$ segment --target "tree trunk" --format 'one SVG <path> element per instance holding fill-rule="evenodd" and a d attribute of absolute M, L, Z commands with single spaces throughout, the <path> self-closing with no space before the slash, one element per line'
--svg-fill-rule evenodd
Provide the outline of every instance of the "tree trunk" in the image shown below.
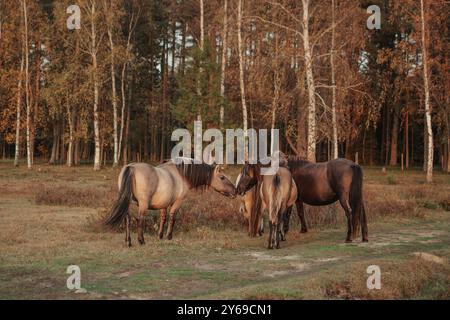
<path fill-rule="evenodd" d="M 220 109 L 220 128 L 223 128 L 224 124 L 224 113 L 225 91 L 225 84 L 227 56 L 227 43 L 228 21 L 228 0 L 224 0 L 224 18 L 223 23 L 222 46 L 221 68 L 220 85 L 220 94 L 222 98 Z"/>
<path fill-rule="evenodd" d="M 335 55 L 335 0 L 332 0 L 332 29 L 331 52 L 330 57 L 331 71 L 332 93 L 332 102 L 331 106 L 332 118 L 332 139 L 333 151 L 332 155 L 334 159 L 338 158 L 338 139 L 337 126 L 336 103 L 336 88 L 335 65 L 335 59 L 334 61 Z"/>
<path fill-rule="evenodd" d="M 129 134 L 130 114 L 130 106 L 131 105 L 127 104 L 127 112 L 124 136 L 123 158 L 123 164 L 126 165 L 128 164 L 128 158 L 129 152 L 128 147 L 129 141 Z"/>
<path fill-rule="evenodd" d="M 396 166 L 397 164 L 398 158 L 397 154 L 398 148 L 398 144 L 399 124 L 399 120 L 400 106 L 398 103 L 395 107 L 393 117 L 393 123 L 391 131 L 391 135 L 390 154 L 390 158 L 389 165 L 392 166 Z"/>
<path fill-rule="evenodd" d="M 32 109 L 31 135 L 31 161 L 34 165 L 34 154 L 36 138 L 36 131 L 39 119 L 38 117 L 39 115 L 38 110 L 39 106 L 40 92 L 41 68 L 41 59 L 40 52 L 41 44 L 39 38 L 35 44 L 35 58 L 34 56 L 35 64 L 35 86 L 34 84 L 35 89 L 33 95 L 31 95 L 33 102 L 31 103 Z"/>
<path fill-rule="evenodd" d="M 426 178 L 427 182 L 432 182 L 433 170 L 433 150 L 434 148 L 433 141 L 432 122 L 431 117 L 430 96 L 428 62 L 428 53 L 426 37 L 426 24 L 425 17 L 424 0 L 421 0 L 421 30 L 422 42 L 423 64 L 423 77 L 424 83 L 425 105 L 425 112 L 426 134 L 427 143 L 426 168 Z"/>
<path fill-rule="evenodd" d="M 67 166 L 71 168 L 74 164 L 74 124 L 76 120 L 76 115 L 74 110 L 71 110 L 70 105 L 69 99 L 69 95 L 67 92 L 66 97 L 66 102 L 67 114 L 69 129 L 69 141 L 67 153 Z"/>
<path fill-rule="evenodd" d="M 238 30 L 238 40 L 239 62 L 239 74 L 240 84 L 241 98 L 243 117 L 243 128 L 245 140 L 245 157 L 247 160 L 248 156 L 247 140 L 248 132 L 248 120 L 246 100 L 245 90 L 244 71 L 243 43 L 242 34 L 242 27 L 243 5 L 243 0 L 238 0 L 238 19 L 237 24 Z"/>
<path fill-rule="evenodd" d="M 20 152 L 20 130 L 21 120 L 22 88 L 22 80 L 24 68 L 24 51 L 22 48 L 22 53 L 21 64 L 18 83 L 17 103 L 16 106 L 16 123 L 15 156 L 14 165 L 16 168 L 19 164 Z"/>
<path fill-rule="evenodd" d="M 121 154 L 120 153 L 122 149 L 122 143 L 124 135 L 126 116 L 125 111 L 126 113 L 126 95 L 125 91 L 126 71 L 127 63 L 124 63 L 122 67 L 121 76 L 121 98 L 122 102 L 121 113 L 121 122 L 120 131 L 119 142 L 118 146 L 119 150 L 118 158 L 120 159 L 121 158 Z"/>
<path fill-rule="evenodd" d="M 203 0 L 199 0 L 200 10 L 200 42 L 199 47 L 202 54 L 201 55 L 201 61 L 199 61 L 200 65 L 198 74 L 197 79 L 197 94 L 199 98 L 200 98 L 202 94 L 201 85 L 201 77 L 203 73 L 202 63 L 203 61 L 204 39 L 205 30 L 204 25 L 204 2 Z M 202 107 L 200 104 L 198 107 L 197 121 L 201 121 L 202 117 Z M 162 144 L 162 149 L 164 149 L 163 145 Z"/>
<path fill-rule="evenodd" d="M 448 173 L 450 173 L 450 106 L 448 102 L 446 107 L 447 110 L 445 118 L 446 126 L 446 132 L 447 136 L 446 147 L 447 151 L 446 156 L 446 162 L 445 171 Z M 447 102 L 449 99 L 449 97 L 447 95 Z"/>
<path fill-rule="evenodd" d="M 162 120 L 161 133 L 162 135 L 160 153 L 160 159 L 161 163 L 164 159 L 166 150 L 165 148 L 166 134 L 167 112 L 167 87 L 168 83 L 167 79 L 168 73 L 168 42 L 166 37 L 163 43 L 163 51 L 161 64 L 162 82 Z"/>
<path fill-rule="evenodd" d="M 307 150 L 307 160 L 315 162 L 316 158 L 316 117 L 315 86 L 313 72 L 313 66 L 312 51 L 310 46 L 309 31 L 309 8 L 310 0 L 302 0 L 303 6 L 303 40 L 305 56 L 305 65 L 306 73 L 308 93 L 308 115 Z"/>
<path fill-rule="evenodd" d="M 279 35 L 275 33 L 275 55 L 273 68 L 274 72 L 274 93 L 272 103 L 272 108 L 271 130 L 275 129 L 276 123 L 276 111 L 278 107 L 281 88 L 281 81 L 279 57 Z M 271 135 L 271 155 L 276 151 L 274 150 L 275 144 L 274 137 Z"/>
<path fill-rule="evenodd" d="M 29 76 L 29 59 L 28 36 L 28 11 L 27 7 L 26 0 L 22 0 L 24 20 L 24 30 L 25 52 L 25 78 L 26 114 L 26 131 L 27 153 L 27 165 L 28 169 L 32 168 L 31 132 L 31 112 L 30 99 Z"/>
<path fill-rule="evenodd" d="M 113 116 L 113 138 L 114 148 L 113 163 L 113 167 L 118 166 L 119 156 L 118 128 L 118 116 L 117 97 L 116 82 L 115 63 L 115 59 L 114 44 L 111 26 L 108 26 L 108 34 L 111 52 L 110 53 L 111 64 L 110 67 L 111 76 L 112 94 Z"/>
<path fill-rule="evenodd" d="M 404 127 L 405 141 L 405 161 L 406 169 L 410 168 L 409 167 L 409 112 L 410 111 L 406 110 L 405 119 L 405 129 Z"/>
<path fill-rule="evenodd" d="M 98 72 L 97 51 L 98 47 L 96 35 L 96 27 L 95 23 L 96 11 L 96 2 L 92 0 L 91 11 L 91 53 L 93 69 L 93 80 L 94 102 L 93 110 L 94 126 L 94 139 L 95 145 L 94 166 L 94 170 L 97 171 L 101 169 L 100 137 L 99 120 L 99 114 L 98 110 L 99 104 L 99 85 Z"/>

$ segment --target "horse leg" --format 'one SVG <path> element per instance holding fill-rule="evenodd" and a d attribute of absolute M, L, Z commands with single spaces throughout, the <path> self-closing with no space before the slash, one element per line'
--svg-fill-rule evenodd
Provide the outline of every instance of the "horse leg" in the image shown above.
<path fill-rule="evenodd" d="M 178 210 L 181 205 L 181 201 L 176 201 L 171 207 L 169 211 L 170 221 L 169 219 L 169 224 L 167 232 L 167 239 L 170 240 L 172 239 L 172 235 L 174 226 L 175 224 L 176 214 Z"/>
<path fill-rule="evenodd" d="M 297 209 L 297 213 L 299 217 L 301 224 L 301 228 L 300 233 L 306 233 L 307 231 L 307 225 L 305 217 L 305 211 L 304 204 L 302 201 L 298 200 L 296 202 Z"/>
<path fill-rule="evenodd" d="M 348 194 L 342 194 L 339 199 L 341 205 L 345 212 L 347 219 L 347 234 L 346 241 L 344 241 L 348 243 L 352 242 L 353 225 L 352 224 L 352 210 L 350 205 L 349 204 L 349 199 Z"/>
<path fill-rule="evenodd" d="M 158 235 L 159 235 L 159 239 L 162 239 L 163 237 L 164 230 L 166 221 L 166 209 L 160 209 L 160 223 Z"/>
<path fill-rule="evenodd" d="M 251 223 L 250 219 L 246 219 L 248 223 L 248 236 L 251 237 Z"/>
<path fill-rule="evenodd" d="M 273 225 L 271 221 L 269 221 L 269 236 L 268 245 L 268 249 L 273 249 L 273 244 L 272 240 L 273 234 L 272 236 L 273 232 Z"/>
<path fill-rule="evenodd" d="M 283 231 L 281 240 L 284 241 L 286 240 L 286 234 L 288 233 L 289 229 L 290 216 L 291 216 L 293 206 L 292 208 L 292 206 L 288 208 L 283 216 L 282 221 L 283 221 L 282 226 L 282 231 Z"/>
<path fill-rule="evenodd" d="M 147 207 L 140 204 L 139 205 L 139 206 L 137 222 L 138 240 L 141 245 L 143 245 L 145 244 L 144 235 L 143 229 L 144 229 L 145 218 L 145 214 L 147 210 Z"/>
<path fill-rule="evenodd" d="M 368 242 L 368 234 L 367 219 L 365 211 L 364 204 L 361 205 L 362 214 L 361 219 L 362 237 L 362 241 L 364 242 Z"/>
<path fill-rule="evenodd" d="M 278 219 L 278 221 L 276 223 L 276 240 L 275 238 L 276 245 L 276 249 L 280 249 L 280 240 L 283 238 L 282 233 L 282 219 Z"/>
<path fill-rule="evenodd" d="M 258 234 L 259 232 L 259 236 L 262 236 L 264 232 L 264 218 L 262 215 L 260 221 L 259 229 Z"/>
<path fill-rule="evenodd" d="M 131 241 L 130 222 L 130 215 L 131 214 L 127 213 L 125 221 L 126 225 L 126 228 L 125 241 L 128 247 L 130 247 L 132 246 Z"/>

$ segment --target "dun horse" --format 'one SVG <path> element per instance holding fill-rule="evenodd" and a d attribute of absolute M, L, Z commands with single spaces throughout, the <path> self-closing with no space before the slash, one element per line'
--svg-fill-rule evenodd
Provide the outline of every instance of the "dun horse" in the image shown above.
<path fill-rule="evenodd" d="M 111 226 L 119 226 L 125 219 L 126 225 L 126 244 L 131 245 L 129 204 L 134 200 L 138 205 L 137 228 L 139 244 L 145 244 L 143 230 L 145 213 L 149 209 L 160 210 L 159 238 L 162 239 L 166 220 L 166 211 L 169 207 L 170 222 L 167 231 L 167 238 L 171 240 L 175 221 L 176 213 L 190 189 L 204 189 L 211 186 L 215 191 L 229 197 L 234 197 L 236 192 L 233 184 L 222 172 L 220 167 L 206 164 L 194 164 L 193 159 L 179 158 L 180 161 L 171 160 L 156 167 L 143 163 L 137 163 L 128 165 L 123 168 L 118 178 L 119 193 L 118 198 L 113 207 L 109 217 L 105 220 L 105 224 Z"/>
<path fill-rule="evenodd" d="M 344 159 L 335 159 L 328 162 L 320 163 L 314 163 L 290 156 L 287 164 L 298 187 L 298 195 L 296 203 L 297 209 L 301 224 L 301 232 L 307 232 L 307 227 L 304 215 L 304 203 L 314 206 L 322 206 L 331 204 L 339 200 L 346 214 L 347 220 L 347 233 L 346 242 L 350 242 L 358 236 L 360 224 L 362 233 L 362 241 L 368 241 L 368 233 L 367 220 L 363 200 L 362 185 L 363 187 L 363 175 L 361 167 L 350 160 Z M 290 209 L 286 216 L 285 233 L 288 229 L 289 223 Z"/>
<path fill-rule="evenodd" d="M 275 175 L 261 175 L 261 166 L 256 164 L 245 164 L 242 170 L 240 179 L 237 185 L 237 192 L 242 195 L 253 188 L 255 189 L 251 216 L 252 236 L 256 236 L 256 230 L 258 230 L 261 224 L 262 214 L 266 208 L 269 214 L 269 233 L 268 248 L 273 250 L 273 247 L 279 248 L 283 230 L 282 227 L 286 210 L 294 204 L 297 197 L 297 188 L 288 169 L 280 167 Z"/>

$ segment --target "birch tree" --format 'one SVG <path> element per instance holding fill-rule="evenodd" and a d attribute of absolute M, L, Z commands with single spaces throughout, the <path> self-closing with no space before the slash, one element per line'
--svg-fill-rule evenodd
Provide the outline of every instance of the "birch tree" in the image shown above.
<path fill-rule="evenodd" d="M 89 17 L 90 21 L 90 39 L 91 41 L 89 49 L 89 53 L 91 57 L 92 68 L 93 90 L 93 108 L 94 130 L 94 141 L 95 145 L 94 164 L 94 170 L 97 171 L 101 169 L 101 153 L 100 138 L 99 115 L 99 85 L 100 87 L 99 78 L 98 53 L 101 39 L 98 39 L 97 32 L 97 26 L 96 22 L 97 18 L 97 4 L 95 0 L 90 0 L 90 13 Z"/>
<path fill-rule="evenodd" d="M 22 80 L 24 68 L 24 50 L 22 46 L 22 54 L 20 68 L 18 83 L 17 87 L 17 92 L 16 115 L 16 125 L 15 148 L 15 156 L 14 165 L 16 168 L 19 164 L 20 150 L 20 132 L 21 120 L 22 98 Z"/>
<path fill-rule="evenodd" d="M 136 27 L 140 17 L 141 12 L 141 8 L 133 2 L 133 6 L 131 10 L 131 15 L 128 24 L 127 33 L 127 39 L 125 49 L 125 59 L 123 62 L 121 72 L 121 113 L 120 132 L 118 144 L 118 162 L 121 158 L 122 146 L 125 132 L 126 130 L 126 119 L 127 115 L 126 110 L 126 75 L 128 65 L 131 63 L 132 55 L 132 38 Z"/>
<path fill-rule="evenodd" d="M 25 61 L 25 93 L 26 115 L 26 134 L 27 156 L 27 165 L 28 169 L 32 169 L 32 160 L 31 137 L 31 115 L 30 92 L 29 59 L 28 27 L 28 8 L 26 0 L 22 0 L 23 17 L 24 27 L 24 39 Z"/>
<path fill-rule="evenodd" d="M 426 159 L 424 159 L 426 162 L 426 178 L 427 182 L 432 182 L 433 172 L 433 152 L 434 148 L 431 116 L 430 95 L 428 61 L 428 54 L 426 32 L 427 23 L 426 22 L 426 9 L 424 4 L 424 0 L 420 0 L 421 24 L 421 35 L 422 49 L 423 71 L 424 93 L 425 114 L 426 132 Z"/>
<path fill-rule="evenodd" d="M 332 19 L 331 42 L 330 63 L 331 69 L 332 103 L 331 102 L 332 124 L 332 145 L 333 149 L 332 156 L 334 159 L 338 158 L 338 136 L 337 127 L 336 104 L 336 91 L 335 58 L 335 28 L 336 30 L 335 21 L 336 21 L 335 17 L 335 13 L 336 7 L 335 0 L 331 0 L 332 10 Z"/>
<path fill-rule="evenodd" d="M 228 0 L 224 0 L 224 11 L 222 39 L 222 49 L 221 64 L 220 87 L 220 94 L 222 98 L 222 103 L 220 107 L 220 127 L 223 128 L 224 122 L 224 105 L 223 105 L 225 97 L 225 76 L 227 60 L 228 49 L 227 44 L 228 22 Z"/>
<path fill-rule="evenodd" d="M 111 81 L 112 95 L 113 117 L 113 142 L 114 146 L 113 163 L 113 167 L 118 166 L 119 158 L 119 150 L 118 127 L 118 108 L 117 99 L 116 78 L 116 74 L 115 67 L 116 69 L 115 53 L 114 32 L 116 11 L 112 0 L 108 1 L 104 0 L 104 6 L 107 28 L 108 37 L 110 49 L 110 67 Z"/>
<path fill-rule="evenodd" d="M 239 67 L 239 74 L 240 88 L 242 108 L 243 118 L 243 128 L 245 140 L 245 157 L 248 158 L 247 142 L 248 128 L 248 120 L 246 100 L 244 74 L 244 58 L 243 47 L 242 30 L 243 8 L 243 0 L 238 0 L 238 14 L 237 25 L 238 45 Z"/>
<path fill-rule="evenodd" d="M 308 93 L 308 116 L 307 139 L 307 160 L 315 162 L 316 158 L 316 99 L 316 92 L 314 80 L 312 51 L 310 42 L 309 29 L 309 24 L 310 14 L 309 10 L 310 0 L 302 0 L 303 10 L 303 15 L 302 19 L 303 25 L 303 40 L 307 87 Z"/>

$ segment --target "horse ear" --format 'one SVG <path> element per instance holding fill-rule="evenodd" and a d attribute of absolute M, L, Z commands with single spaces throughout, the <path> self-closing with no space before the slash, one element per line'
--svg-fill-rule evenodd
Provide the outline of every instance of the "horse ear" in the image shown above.
<path fill-rule="evenodd" d="M 221 168 L 220 165 L 216 165 L 214 169 L 214 173 L 216 174 L 221 172 Z"/>

